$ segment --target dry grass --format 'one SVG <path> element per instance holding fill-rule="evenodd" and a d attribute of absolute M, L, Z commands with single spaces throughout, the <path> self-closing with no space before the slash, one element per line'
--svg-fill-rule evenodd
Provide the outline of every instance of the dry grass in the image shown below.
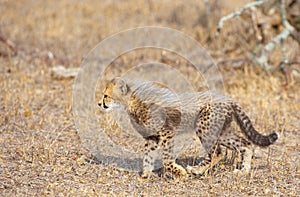
<path fill-rule="evenodd" d="M 85 54 L 105 37 L 124 29 L 146 25 L 162 25 L 176 28 L 198 39 L 208 46 L 215 58 L 240 57 L 251 45 L 238 30 L 234 30 L 235 24 L 224 30 L 224 36 L 216 43 L 209 40 L 204 22 L 200 21 L 196 11 L 204 8 L 199 1 L 191 1 L 186 9 L 180 1 L 167 0 L 163 4 L 156 0 L 148 1 L 116 1 L 108 0 L 100 3 L 96 1 L 43 1 L 14 1 L 0 0 L 0 31 L 18 45 L 18 56 L 0 56 L 0 196 L 26 195 L 77 196 L 105 195 L 120 196 L 177 196 L 181 195 L 198 196 L 300 196 L 300 173 L 299 169 L 300 135 L 300 82 L 296 80 L 288 86 L 283 86 L 284 78 L 279 72 L 269 75 L 255 66 L 247 64 L 238 69 L 222 68 L 226 90 L 230 96 L 241 103 L 254 121 L 257 128 L 263 132 L 279 131 L 281 137 L 276 144 L 267 149 L 256 149 L 256 156 L 253 161 L 253 169 L 250 175 L 238 178 L 228 170 L 218 169 L 207 177 L 170 180 L 156 176 L 146 181 L 139 179 L 138 173 L 125 172 L 111 166 L 89 163 L 83 158 L 90 158 L 89 151 L 82 148 L 72 117 L 72 89 L 73 79 L 56 80 L 51 77 L 50 68 L 61 63 L 67 67 L 77 67 Z M 222 13 L 227 13 L 236 7 L 229 6 L 220 9 Z M 0 42 L 0 51 L 11 52 L 4 44 Z M 299 46 L 291 49 L 295 54 L 299 55 Z M 213 16 L 210 20 L 215 24 Z"/>

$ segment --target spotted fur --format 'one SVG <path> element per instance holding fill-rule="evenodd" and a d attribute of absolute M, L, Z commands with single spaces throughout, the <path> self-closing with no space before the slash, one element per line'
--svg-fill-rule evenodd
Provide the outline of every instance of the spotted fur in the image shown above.
<path fill-rule="evenodd" d="M 145 149 L 145 153 L 143 161 L 143 177 L 148 177 L 151 173 L 154 167 L 154 158 L 153 154 L 158 148 L 162 148 L 162 158 L 165 169 L 175 174 L 186 176 L 188 173 L 197 174 L 203 174 L 220 161 L 223 157 L 221 145 L 237 152 L 238 162 L 236 168 L 236 172 L 249 172 L 251 168 L 252 151 L 249 147 L 253 144 L 263 147 L 273 144 L 278 138 L 278 134 L 263 135 L 256 131 L 249 118 L 237 103 L 226 97 L 215 94 L 211 92 L 199 92 L 182 94 L 178 95 L 166 87 L 160 84 L 152 82 L 127 82 L 120 78 L 115 78 L 107 84 L 103 93 L 104 95 L 98 105 L 104 110 L 108 111 L 116 107 L 122 106 L 128 113 L 133 127 L 146 139 Z M 174 152 L 175 143 L 174 139 L 176 135 L 187 130 L 196 133 L 207 153 L 207 155 L 203 161 L 196 166 L 188 166 L 186 170 L 185 168 L 175 162 L 176 156 Z M 242 137 L 230 128 L 231 122 L 235 120 L 244 134 L 246 138 Z"/>

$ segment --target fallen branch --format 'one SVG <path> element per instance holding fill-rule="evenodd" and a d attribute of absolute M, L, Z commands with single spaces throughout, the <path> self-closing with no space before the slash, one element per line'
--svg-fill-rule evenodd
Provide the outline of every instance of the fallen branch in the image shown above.
<path fill-rule="evenodd" d="M 285 0 L 280 0 L 280 10 L 282 22 L 284 29 L 284 30 L 270 41 L 262 50 L 260 57 L 255 57 L 255 61 L 262 67 L 268 71 L 270 71 L 276 69 L 276 67 L 270 66 L 268 63 L 268 57 L 269 55 L 281 41 L 286 39 L 294 31 L 294 27 L 292 26 L 291 26 L 286 17 L 285 2 Z M 288 60 L 283 61 L 287 63 Z"/>
<path fill-rule="evenodd" d="M 0 34 L 0 41 L 7 45 L 14 53 L 15 55 L 17 53 L 16 44 L 7 38 L 1 33 Z"/>
<path fill-rule="evenodd" d="M 230 59 L 222 60 L 218 62 L 217 61 L 217 66 L 219 67 L 223 66 L 221 67 L 227 67 L 225 66 L 230 65 L 230 67 L 235 68 L 239 68 L 246 64 L 250 62 L 251 60 L 247 58 L 238 58 L 236 59 Z"/>
<path fill-rule="evenodd" d="M 280 5 L 280 14 L 282 22 L 284 29 L 282 32 L 275 37 L 266 45 L 262 48 L 261 53 L 259 57 L 255 56 L 254 61 L 267 71 L 273 71 L 279 68 L 280 70 L 282 66 L 286 65 L 289 61 L 286 55 L 284 53 L 284 59 L 277 67 L 275 66 L 270 66 L 268 63 L 270 53 L 274 51 L 275 47 L 284 40 L 288 38 L 289 36 L 293 36 L 295 32 L 295 28 L 288 22 L 286 14 L 285 1 L 286 0 L 281 0 L 279 1 Z M 259 1 L 252 2 L 247 4 L 238 10 L 221 18 L 219 21 L 217 29 L 217 35 L 218 35 L 223 27 L 224 23 L 228 20 L 240 15 L 248 9 L 258 6 L 260 6 L 270 0 L 257 0 Z M 283 54 L 285 50 L 283 49 Z"/>
<path fill-rule="evenodd" d="M 61 65 L 60 65 L 53 67 L 51 70 L 51 76 L 54 78 L 59 79 L 68 78 L 72 78 L 76 77 L 80 69 L 81 68 L 67 68 Z"/>
<path fill-rule="evenodd" d="M 238 10 L 227 15 L 222 17 L 219 21 L 218 24 L 217 29 L 217 33 L 218 35 L 223 27 L 225 21 L 226 23 L 226 21 L 231 19 L 237 16 L 239 16 L 248 9 L 254 7 L 259 6 L 263 4 L 268 1 L 270 0 L 257 0 L 259 1 L 252 2 L 247 4 Z"/>

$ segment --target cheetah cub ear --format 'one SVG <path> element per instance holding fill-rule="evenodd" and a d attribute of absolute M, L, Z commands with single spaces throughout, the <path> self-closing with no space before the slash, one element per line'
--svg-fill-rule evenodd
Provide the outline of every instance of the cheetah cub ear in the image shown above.
<path fill-rule="evenodd" d="M 126 95 L 128 92 L 129 88 L 127 84 L 124 80 L 119 77 L 117 77 L 113 79 L 113 84 L 117 87 L 118 87 L 121 92 L 122 95 Z"/>

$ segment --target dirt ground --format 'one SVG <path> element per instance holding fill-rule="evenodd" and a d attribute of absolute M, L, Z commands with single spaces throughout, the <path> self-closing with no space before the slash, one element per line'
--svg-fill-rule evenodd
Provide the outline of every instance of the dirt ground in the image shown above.
<path fill-rule="evenodd" d="M 98 1 L 88 0 L 36 1 L 32 0 L 18 1 L 0 0 L 0 33 L 16 45 L 11 47 L 0 41 L 0 196 L 7 196 L 300 196 L 300 172 L 299 168 L 300 156 L 300 87 L 299 70 L 293 70 L 288 81 L 281 71 L 268 73 L 253 63 L 243 59 L 249 58 L 257 43 L 249 15 L 245 14 L 241 17 L 228 22 L 219 37 L 215 37 L 216 23 L 220 17 L 236 9 L 247 1 L 236 3 L 230 0 L 211 5 L 211 11 L 206 14 L 204 1 L 173 1 L 169 0 L 127 1 L 112 0 Z M 224 79 L 226 94 L 240 103 L 249 115 L 260 132 L 269 133 L 276 131 L 280 134 L 280 139 L 273 145 L 265 149 L 256 148 L 250 175 L 239 177 L 233 174 L 230 169 L 221 165 L 205 177 L 177 178 L 171 179 L 154 175 L 150 180 L 143 180 L 137 172 L 127 172 L 110 165 L 97 164 L 90 161 L 92 157 L 88 149 L 82 147 L 80 138 L 73 119 L 72 103 L 74 78 L 56 78 L 51 75 L 51 68 L 60 65 L 70 68 L 79 67 L 82 60 L 92 48 L 108 36 L 123 30 L 135 27 L 147 26 L 164 26 L 174 28 L 194 38 L 206 47 L 216 62 L 221 62 L 219 66 Z M 289 38 L 286 43 L 287 54 L 292 58 L 300 57 L 299 43 Z M 270 63 L 277 64 L 282 58 L 280 47 L 272 54 Z M 280 27 L 276 29 L 269 28 L 265 43 L 280 31 Z M 234 60 L 242 59 L 241 63 L 236 64 Z M 294 66 L 299 68 L 299 64 Z"/>

